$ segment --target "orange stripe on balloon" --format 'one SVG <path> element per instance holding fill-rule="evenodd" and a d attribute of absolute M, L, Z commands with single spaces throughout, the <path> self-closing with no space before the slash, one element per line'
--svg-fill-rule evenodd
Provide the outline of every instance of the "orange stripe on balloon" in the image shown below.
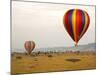
<path fill-rule="evenodd" d="M 76 8 L 73 12 L 72 17 L 72 26 L 74 35 L 74 39 L 77 44 L 77 39 L 76 35 L 77 37 L 76 32 Z"/>

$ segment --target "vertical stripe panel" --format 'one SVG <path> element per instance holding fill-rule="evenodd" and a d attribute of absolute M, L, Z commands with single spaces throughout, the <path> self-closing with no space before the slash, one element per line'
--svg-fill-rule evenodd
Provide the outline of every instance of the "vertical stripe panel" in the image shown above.
<path fill-rule="evenodd" d="M 76 33 L 76 8 L 73 12 L 72 17 L 72 26 L 74 35 L 74 39 L 76 43 L 77 42 Z"/>
<path fill-rule="evenodd" d="M 85 16 L 85 22 L 84 27 L 79 39 L 83 36 L 87 29 L 89 25 L 89 17 L 86 12 L 84 12 Z"/>
<path fill-rule="evenodd" d="M 64 15 L 64 24 L 65 28 L 73 40 L 74 40 L 74 38 L 72 26 L 72 17 L 73 9 L 69 11 Z"/>

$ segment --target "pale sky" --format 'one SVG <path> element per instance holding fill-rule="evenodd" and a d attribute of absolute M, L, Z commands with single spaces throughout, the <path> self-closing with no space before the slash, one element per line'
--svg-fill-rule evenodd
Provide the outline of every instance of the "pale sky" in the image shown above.
<path fill-rule="evenodd" d="M 95 7 L 93 6 L 85 6 L 75 5 L 59 4 L 40 3 L 27 2 L 23 2 L 13 1 L 12 4 L 12 49 L 24 49 L 24 42 L 28 40 L 33 40 L 36 44 L 36 48 L 40 48 L 55 47 L 62 47 L 74 46 L 74 42 L 66 31 L 63 24 L 63 17 L 66 11 L 70 9 L 80 9 L 84 10 L 89 13 L 90 19 L 90 25 L 87 31 L 83 36 L 79 42 L 78 44 L 80 45 L 83 44 L 94 43 L 95 41 Z"/>

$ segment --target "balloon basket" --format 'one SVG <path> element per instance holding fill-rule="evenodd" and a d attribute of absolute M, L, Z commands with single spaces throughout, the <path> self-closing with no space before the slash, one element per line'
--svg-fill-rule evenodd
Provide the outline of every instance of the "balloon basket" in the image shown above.
<path fill-rule="evenodd" d="M 77 45 L 79 44 L 75 43 L 75 47 L 79 46 Z"/>

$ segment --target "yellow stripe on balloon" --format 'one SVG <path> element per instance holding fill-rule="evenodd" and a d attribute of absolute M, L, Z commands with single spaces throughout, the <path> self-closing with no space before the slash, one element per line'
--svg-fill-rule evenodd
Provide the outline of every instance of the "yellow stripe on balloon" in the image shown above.
<path fill-rule="evenodd" d="M 74 35 L 74 39 L 77 44 L 76 32 L 76 8 L 73 12 L 72 17 L 72 26 Z"/>

